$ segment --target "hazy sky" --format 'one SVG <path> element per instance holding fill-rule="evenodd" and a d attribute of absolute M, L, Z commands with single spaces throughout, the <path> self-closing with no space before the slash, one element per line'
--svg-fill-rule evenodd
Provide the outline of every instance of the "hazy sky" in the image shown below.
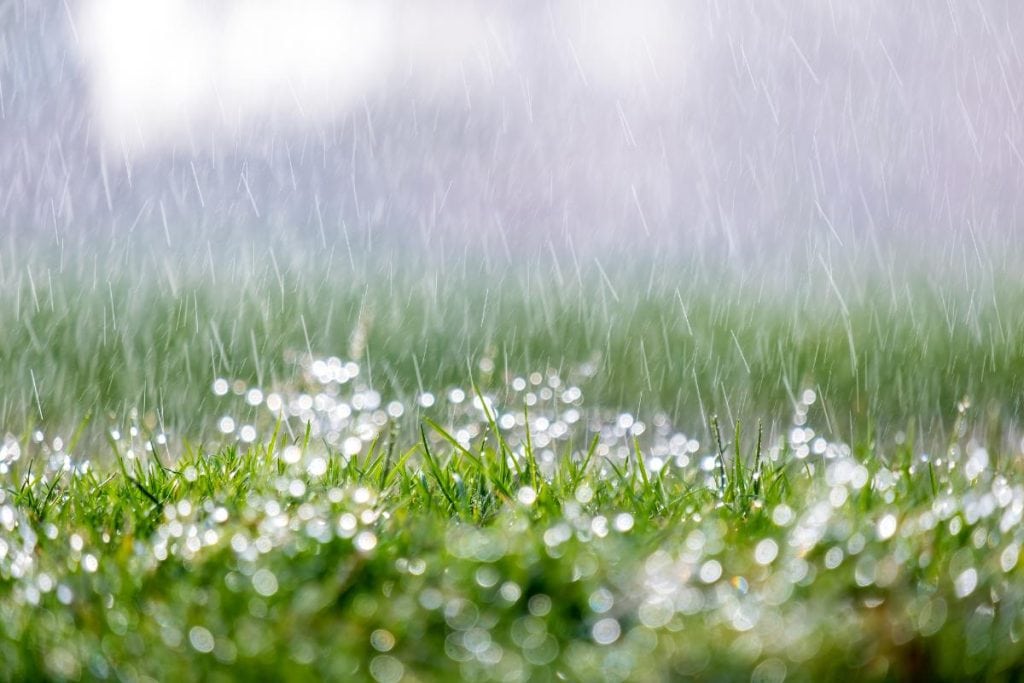
<path fill-rule="evenodd" d="M 1021 118 L 1024 67 L 1018 43 L 1024 21 L 1013 2 L 682 2 L 650 0 L 443 2 L 116 0 L 16 0 L 0 5 L 0 230 L 45 240 L 90 239 L 115 243 L 131 235 L 173 244 L 204 238 L 223 247 L 250 233 L 324 244 L 392 241 L 418 249 L 474 245 L 508 255 L 533 247 L 680 252 L 706 249 L 743 259 L 766 252 L 839 251 L 880 254 L 906 241 L 945 252 L 1016 241 L 1024 163 Z"/>

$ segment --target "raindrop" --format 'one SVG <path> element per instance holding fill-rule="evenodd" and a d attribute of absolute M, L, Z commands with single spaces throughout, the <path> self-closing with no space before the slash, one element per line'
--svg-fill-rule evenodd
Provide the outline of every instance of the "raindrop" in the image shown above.
<path fill-rule="evenodd" d="M 978 582 L 978 574 L 976 569 L 972 567 L 965 570 L 958 575 L 954 581 L 954 587 L 957 597 L 962 599 L 973 593 L 977 586 Z"/>
<path fill-rule="evenodd" d="M 363 446 L 362 440 L 357 437 L 349 437 L 345 439 L 342 448 L 342 453 L 347 457 L 352 457 L 359 454 Z"/>
<path fill-rule="evenodd" d="M 897 527 L 897 520 L 894 514 L 886 514 L 877 522 L 876 532 L 877 538 L 882 541 L 888 540 L 895 534 Z"/>
<path fill-rule="evenodd" d="M 370 663 L 370 674 L 377 683 L 398 683 L 403 677 L 405 672 L 404 665 L 397 659 L 389 655 L 381 655 L 374 658 Z"/>
<path fill-rule="evenodd" d="M 269 569 L 258 569 L 253 575 L 252 582 L 254 590 L 260 595 L 264 597 L 272 597 L 278 590 L 278 579 Z"/>
<path fill-rule="evenodd" d="M 708 584 L 713 583 L 721 577 L 723 570 L 721 564 L 716 560 L 712 559 L 704 563 L 699 570 L 699 577 L 701 581 Z"/>
<path fill-rule="evenodd" d="M 592 628 L 592 636 L 595 642 L 600 645 L 608 645 L 614 643 L 621 636 L 621 627 L 618 621 L 613 618 L 605 618 L 596 622 Z"/>
<path fill-rule="evenodd" d="M 354 543 L 356 549 L 362 552 L 368 552 L 372 550 L 376 547 L 378 540 L 375 534 L 369 531 L 360 532 L 355 538 Z"/>
<path fill-rule="evenodd" d="M 370 640 L 371 646 L 376 650 L 383 653 L 388 652 L 394 648 L 396 641 L 394 635 L 389 631 L 382 629 L 377 629 L 371 633 Z"/>
<path fill-rule="evenodd" d="M 630 513 L 624 512 L 615 516 L 614 525 L 615 530 L 621 533 L 625 533 L 631 530 L 634 525 L 634 518 Z"/>
<path fill-rule="evenodd" d="M 520 488 L 517 494 L 517 499 L 523 506 L 531 506 L 537 500 L 537 493 L 531 486 L 525 486 Z"/>
<path fill-rule="evenodd" d="M 767 565 L 773 562 L 777 557 L 779 548 L 777 543 L 772 539 L 763 539 L 755 546 L 754 557 L 756 562 L 761 565 Z"/>
<path fill-rule="evenodd" d="M 327 472 L 327 462 L 325 458 L 321 456 L 317 456 L 310 461 L 307 467 L 307 473 L 313 477 L 321 477 Z"/>
<path fill-rule="evenodd" d="M 189 632 L 189 642 L 196 651 L 203 653 L 209 653 L 213 651 L 215 643 L 213 635 L 207 628 L 200 626 L 193 626 Z"/>
<path fill-rule="evenodd" d="M 1016 542 L 1012 543 L 1003 550 L 1000 556 L 1000 566 L 1003 572 L 1010 572 L 1017 564 L 1020 552 L 1020 547 Z"/>
<path fill-rule="evenodd" d="M 589 596 L 588 603 L 592 611 L 599 614 L 604 613 L 613 607 L 614 603 L 614 598 L 611 592 L 605 588 L 599 588 Z"/>

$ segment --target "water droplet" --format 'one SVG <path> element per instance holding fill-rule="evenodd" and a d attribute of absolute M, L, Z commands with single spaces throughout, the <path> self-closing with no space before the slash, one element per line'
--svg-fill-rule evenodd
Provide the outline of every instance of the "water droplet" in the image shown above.
<path fill-rule="evenodd" d="M 533 505 L 537 498 L 537 493 L 531 486 L 523 486 L 517 493 L 517 499 L 522 505 L 527 506 Z"/>
<path fill-rule="evenodd" d="M 878 539 L 882 541 L 888 540 L 895 534 L 897 527 L 897 520 L 894 514 L 887 514 L 878 521 L 876 528 L 876 534 Z"/>
<path fill-rule="evenodd" d="M 763 565 L 767 565 L 774 561 L 778 554 L 778 544 L 772 539 L 763 539 L 755 546 L 754 557 L 757 563 Z"/>
<path fill-rule="evenodd" d="M 209 653 L 213 651 L 215 643 L 213 635 L 209 630 L 201 626 L 193 626 L 189 632 L 189 642 L 196 651 L 203 653 Z"/>
<path fill-rule="evenodd" d="M 630 513 L 624 512 L 615 516 L 614 525 L 615 530 L 621 533 L 625 533 L 631 530 L 634 525 L 634 518 Z"/>
<path fill-rule="evenodd" d="M 618 621 L 613 618 L 605 618 L 596 622 L 592 628 L 592 636 L 595 642 L 600 645 L 608 645 L 614 643 L 621 636 L 621 627 Z"/>
<path fill-rule="evenodd" d="M 363 531 L 356 536 L 354 542 L 356 549 L 362 552 L 368 552 L 372 550 L 376 547 L 378 540 L 375 534 L 369 531 Z"/>
<path fill-rule="evenodd" d="M 254 590 L 260 595 L 264 597 L 270 597 L 277 593 L 279 587 L 277 578 L 269 569 L 258 569 L 253 575 L 252 582 Z"/>
<path fill-rule="evenodd" d="M 954 587 L 957 597 L 962 599 L 973 593 L 977 586 L 978 582 L 978 574 L 976 569 L 972 567 L 965 570 L 958 575 L 954 581 Z"/>
<path fill-rule="evenodd" d="M 713 583 L 721 577 L 723 570 L 721 564 L 716 560 L 712 559 L 704 563 L 699 570 L 699 577 L 701 581 L 708 584 Z"/>

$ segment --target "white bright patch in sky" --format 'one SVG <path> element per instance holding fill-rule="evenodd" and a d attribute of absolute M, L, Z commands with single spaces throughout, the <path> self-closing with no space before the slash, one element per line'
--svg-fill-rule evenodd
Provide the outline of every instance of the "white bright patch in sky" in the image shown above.
<path fill-rule="evenodd" d="M 232 127 L 253 118 L 279 115 L 300 121 L 328 116 L 362 97 L 388 69 L 393 52 L 388 4 L 339 0 L 325 0 L 200 3 L 193 0 L 98 0 L 84 5 L 79 27 L 87 72 L 99 120 L 106 138 L 127 145 L 161 143 L 163 137 L 201 137 L 206 126 Z"/>
<path fill-rule="evenodd" d="M 77 25 L 85 71 L 101 133 L 108 144 L 127 153 L 178 145 L 193 147 L 207 144 L 211 133 L 240 130 L 255 119 L 294 128 L 318 124 L 361 106 L 376 91 L 404 97 L 410 89 L 434 98 L 460 101 L 520 92 L 530 69 L 516 59 L 532 59 L 545 70 L 558 61 L 574 64 L 572 77 L 599 91 L 622 94 L 640 84 L 655 84 L 679 73 L 684 61 L 679 5 L 668 0 L 595 0 L 584 3 L 561 0 L 527 32 L 513 30 L 525 11 L 515 5 L 464 0 L 437 0 L 426 4 L 407 0 L 225 0 L 216 4 L 191 0 L 95 0 L 81 4 Z M 553 33 L 552 54 L 537 54 L 542 32 Z"/>

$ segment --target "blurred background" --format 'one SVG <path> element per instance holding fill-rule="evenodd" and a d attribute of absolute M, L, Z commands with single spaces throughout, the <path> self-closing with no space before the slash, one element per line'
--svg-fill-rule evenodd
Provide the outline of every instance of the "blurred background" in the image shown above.
<path fill-rule="evenodd" d="M 252 247 L 314 254 L 333 248 L 358 260 L 376 249 L 442 259 L 477 254 L 500 263 L 550 253 L 638 259 L 670 254 L 746 269 L 754 262 L 805 269 L 822 261 L 892 266 L 922 257 L 931 265 L 999 267 L 1013 257 L 1019 232 L 1024 141 L 1019 110 L 1024 99 L 1024 69 L 1019 43 L 1024 17 L 1013 2 L 680 2 L 664 0 L 389 1 L 1 0 L 0 13 L 0 232 L 8 254 L 26 248 L 103 254 L 131 249 L 180 264 L 202 262 Z"/>

